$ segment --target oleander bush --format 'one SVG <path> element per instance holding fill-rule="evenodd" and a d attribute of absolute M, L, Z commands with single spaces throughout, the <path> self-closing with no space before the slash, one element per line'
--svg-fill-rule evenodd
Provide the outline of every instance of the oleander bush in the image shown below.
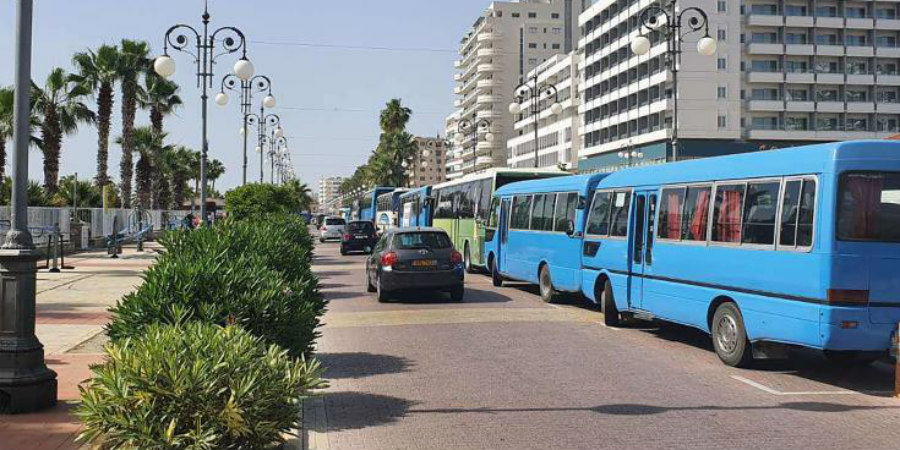
<path fill-rule="evenodd" d="M 225 193 L 225 210 L 228 217 L 237 220 L 262 217 L 272 213 L 281 213 L 285 214 L 299 212 L 301 205 L 299 197 L 286 186 L 275 185 L 266 183 L 250 183 L 233 189 Z"/>
<path fill-rule="evenodd" d="M 318 363 L 291 357 L 285 349 L 272 345 L 237 326 L 221 326 L 195 321 L 182 321 L 173 325 L 150 324 L 143 335 L 119 339 L 106 346 L 106 362 L 92 368 L 93 377 L 80 387 L 82 402 L 75 413 L 85 425 L 78 439 L 102 450 L 134 449 L 151 450 L 271 449 L 281 442 L 283 434 L 292 429 L 300 417 L 302 400 L 313 389 L 323 387 Z"/>

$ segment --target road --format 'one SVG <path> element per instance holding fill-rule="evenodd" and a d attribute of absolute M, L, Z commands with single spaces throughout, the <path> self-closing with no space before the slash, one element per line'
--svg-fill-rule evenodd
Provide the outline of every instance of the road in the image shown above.
<path fill-rule="evenodd" d="M 465 303 L 454 303 L 441 293 L 410 294 L 390 303 L 380 305 L 364 286 L 364 255 L 340 256 L 336 243 L 319 244 L 314 265 L 330 303 L 318 349 L 331 385 L 323 397 L 307 406 L 307 421 L 312 437 L 311 448 L 327 449 L 589 449 L 612 448 L 681 449 L 771 448 L 900 449 L 900 400 L 889 397 L 895 371 L 886 363 L 854 369 L 830 367 L 812 352 L 798 352 L 791 360 L 769 361 L 754 370 L 731 369 L 718 361 L 705 334 L 685 327 L 645 323 L 617 329 L 603 327 L 600 313 L 576 298 L 555 306 L 542 303 L 535 289 L 522 285 L 495 289 L 485 275 L 467 275 Z"/>

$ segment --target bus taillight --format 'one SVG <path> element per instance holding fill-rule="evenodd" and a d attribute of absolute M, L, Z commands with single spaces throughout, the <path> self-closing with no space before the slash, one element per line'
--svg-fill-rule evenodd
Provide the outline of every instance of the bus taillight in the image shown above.
<path fill-rule="evenodd" d="M 869 300 L 869 290 L 828 289 L 827 294 L 827 304 L 840 304 L 863 305 L 867 304 Z"/>

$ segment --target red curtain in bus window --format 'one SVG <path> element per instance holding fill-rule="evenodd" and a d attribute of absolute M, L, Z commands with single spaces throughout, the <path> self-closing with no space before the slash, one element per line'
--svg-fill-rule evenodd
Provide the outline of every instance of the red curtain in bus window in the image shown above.
<path fill-rule="evenodd" d="M 880 176 L 857 175 L 851 175 L 847 177 L 846 183 L 847 189 L 850 193 L 856 206 L 854 209 L 854 228 L 852 231 L 852 238 L 868 238 L 877 234 L 877 221 L 879 210 L 881 205 L 882 179 Z"/>
<path fill-rule="evenodd" d="M 691 240 L 705 240 L 707 227 L 710 196 L 709 190 L 703 190 L 697 195 L 693 211 L 693 214 L 690 226 L 690 232 Z"/>
<path fill-rule="evenodd" d="M 717 229 L 718 241 L 723 242 L 740 242 L 741 238 L 741 228 L 740 224 L 741 218 L 742 196 L 740 191 L 722 191 L 723 196 L 721 208 L 718 214 L 717 223 Z"/>
<path fill-rule="evenodd" d="M 666 192 L 667 196 L 666 205 L 667 206 L 666 213 L 666 226 L 665 237 L 669 239 L 680 239 L 680 230 L 682 218 L 682 211 L 679 192 L 675 191 Z"/>

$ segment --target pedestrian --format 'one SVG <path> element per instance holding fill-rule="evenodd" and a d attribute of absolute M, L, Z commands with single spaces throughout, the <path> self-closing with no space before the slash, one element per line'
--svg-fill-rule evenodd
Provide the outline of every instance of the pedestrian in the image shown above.
<path fill-rule="evenodd" d="M 188 213 L 184 218 L 182 221 L 182 226 L 183 228 L 192 229 L 194 224 L 193 225 L 194 216 L 190 213 Z"/>

